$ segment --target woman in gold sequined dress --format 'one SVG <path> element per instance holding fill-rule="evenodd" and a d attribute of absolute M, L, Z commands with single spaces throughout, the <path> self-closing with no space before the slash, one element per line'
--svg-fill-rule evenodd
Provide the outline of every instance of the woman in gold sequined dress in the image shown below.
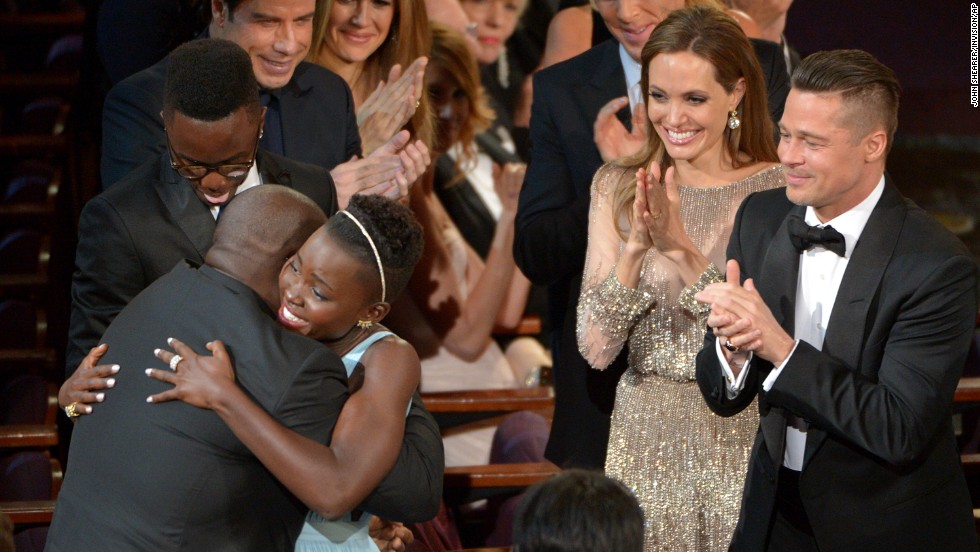
<path fill-rule="evenodd" d="M 606 463 L 607 474 L 624 482 L 635 492 L 645 513 L 647 551 L 726 551 L 737 519 L 747 460 L 758 421 L 751 408 L 735 418 L 715 417 L 704 404 L 695 381 L 695 357 L 702 344 L 707 312 L 693 301 L 693 294 L 709 283 L 722 280 L 726 246 L 736 210 L 746 195 L 785 184 L 772 141 L 773 129 L 767 114 L 765 83 L 751 45 L 733 19 L 718 10 L 700 7 L 676 11 L 657 26 L 642 52 L 642 88 L 647 94 L 647 141 L 640 153 L 603 166 L 594 178 L 591 202 L 588 252 L 578 312 L 578 344 L 583 355 L 595 369 L 607 368 L 628 340 L 629 366 L 618 385 Z"/>

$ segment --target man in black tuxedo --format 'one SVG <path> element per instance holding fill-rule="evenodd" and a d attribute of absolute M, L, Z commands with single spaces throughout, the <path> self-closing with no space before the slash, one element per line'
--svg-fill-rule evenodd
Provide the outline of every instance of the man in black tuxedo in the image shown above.
<path fill-rule="evenodd" d="M 218 338 L 226 344 L 235 364 L 236 380 L 258 404 L 288 428 L 320 443 L 327 443 L 347 395 L 347 376 L 340 359 L 323 344 L 283 329 L 272 315 L 279 302 L 277 279 L 282 264 L 327 218 L 309 198 L 282 186 L 261 186 L 242 194 L 225 212 L 203 266 L 183 262 L 138 295 L 107 329 L 103 339 L 109 346 L 103 361 L 121 365 L 110 397 L 90 414 L 76 419 L 68 467 L 47 540 L 47 550 L 218 550 L 291 551 L 308 509 L 272 476 L 214 412 L 177 402 L 149 405 L 146 398 L 172 386 L 144 376 L 143 367 L 162 367 L 153 350 L 173 334 L 195 344 Z M 424 431 L 430 447 L 423 449 L 421 460 L 406 462 L 404 453 L 379 487 L 361 505 L 382 516 L 416 522 L 435 515 L 441 494 L 442 456 L 438 431 L 430 416 Z M 416 406 L 408 424 L 420 414 Z"/>
<path fill-rule="evenodd" d="M 573 58 L 535 74 L 530 134 L 532 153 L 516 217 L 514 255 L 518 266 L 532 282 L 549 286 L 549 314 L 556 336 L 552 341 L 556 406 L 546 457 L 564 467 L 603 468 L 616 385 L 626 366 L 626 351 L 605 371 L 592 370 L 577 349 L 575 334 L 576 308 L 587 246 L 588 215 L 592 177 L 604 162 L 594 142 L 594 123 L 604 105 L 628 93 L 631 107 L 639 103 L 640 51 L 654 27 L 669 11 L 683 7 L 681 0 L 602 0 L 597 3 L 606 24 L 616 40 L 608 40 Z M 751 40 L 767 80 L 770 114 L 778 122 L 788 88 L 788 78 L 778 45 L 767 41 Z M 630 125 L 630 111 L 624 107 L 617 115 L 623 125 Z"/>
<path fill-rule="evenodd" d="M 315 0 L 211 0 L 212 18 L 206 36 L 226 39 L 236 43 L 248 52 L 255 75 L 261 87 L 261 103 L 268 110 L 260 147 L 291 159 L 320 166 L 330 170 L 337 188 L 349 196 L 361 189 L 402 180 L 405 184 L 414 180 L 422 166 L 404 166 L 397 156 L 381 149 L 364 159 L 351 160 L 362 153 L 352 94 L 343 79 L 328 70 L 303 60 L 310 49 Z M 153 66 L 133 75 L 114 86 L 107 95 L 103 110 L 103 136 L 101 170 L 103 190 L 113 185 L 148 160 L 166 152 L 164 121 L 159 117 L 163 106 L 166 69 L 170 59 L 170 55 Z M 400 137 L 398 149 L 406 145 Z M 410 144 L 406 152 L 419 145 Z"/>
<path fill-rule="evenodd" d="M 349 197 L 339 197 L 325 168 L 289 160 L 259 148 L 258 138 L 264 132 L 263 113 L 249 55 L 230 41 L 210 39 L 185 43 L 171 55 L 163 112 L 167 127 L 165 142 L 170 147 L 132 172 L 121 181 L 87 203 L 80 216 L 67 357 L 67 375 L 71 374 L 91 347 L 95 346 L 114 316 L 142 290 L 185 258 L 201 263 L 210 246 L 218 212 L 237 192 L 265 182 L 289 186 L 312 198 L 326 213 L 334 213 Z"/>
<path fill-rule="evenodd" d="M 959 460 L 950 419 L 951 401 L 972 339 L 977 308 L 977 266 L 965 247 L 928 214 L 902 197 L 883 173 L 896 126 L 900 88 L 893 72 L 864 51 L 845 50 L 813 54 L 797 67 L 780 126 L 779 157 L 786 170 L 787 188 L 749 195 L 737 213 L 729 246 L 728 281 L 706 287 L 696 298 L 711 305 L 705 346 L 697 358 L 697 380 L 708 405 L 720 415 L 731 415 L 747 407 L 757 396 L 762 420 L 750 460 L 740 516 L 731 549 L 739 551 L 871 550 L 875 551 L 978 550 L 970 500 Z"/>
<path fill-rule="evenodd" d="M 288 185 L 310 197 L 328 214 L 346 206 L 352 190 L 335 188 L 330 172 L 321 167 L 291 160 L 262 149 L 260 141 L 269 124 L 262 117 L 269 112 L 259 105 L 259 90 L 248 55 L 234 43 L 216 38 L 187 42 L 170 54 L 161 122 L 167 123 L 164 135 L 165 152 L 157 154 L 113 186 L 89 201 L 81 213 L 72 292 L 72 306 L 66 367 L 69 376 L 90 348 L 95 346 L 111 319 L 139 292 L 185 257 L 200 263 L 209 247 L 219 210 L 238 192 L 263 183 Z M 386 193 L 386 186 L 364 189 L 361 193 Z"/>

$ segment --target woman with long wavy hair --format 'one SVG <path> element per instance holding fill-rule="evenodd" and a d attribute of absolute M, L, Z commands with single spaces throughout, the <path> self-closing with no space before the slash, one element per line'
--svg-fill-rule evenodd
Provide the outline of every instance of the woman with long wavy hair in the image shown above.
<path fill-rule="evenodd" d="M 595 369 L 605 369 L 628 342 L 628 368 L 618 384 L 606 461 L 606 473 L 632 488 L 645 512 L 646 550 L 726 551 L 737 519 L 747 459 L 758 423 L 750 408 L 744 415 L 724 419 L 713 414 L 704 403 L 695 380 L 695 356 L 701 350 L 707 312 L 692 296 L 709 283 L 722 280 L 727 242 L 738 206 L 749 193 L 786 185 L 772 139 L 772 124 L 767 113 L 765 81 L 750 43 L 736 22 L 722 11 L 704 6 L 675 11 L 659 23 L 642 50 L 641 89 L 646 96 L 647 142 L 638 154 L 602 166 L 593 180 L 587 258 L 578 311 L 579 350 Z"/>
<path fill-rule="evenodd" d="M 424 73 L 430 48 L 430 31 L 424 3 L 418 0 L 319 0 L 313 23 L 313 40 L 308 59 L 340 75 L 352 90 L 363 150 L 366 155 L 378 148 L 406 125 L 416 139 L 420 139 L 428 146 L 432 145 L 432 121 L 423 85 Z"/>

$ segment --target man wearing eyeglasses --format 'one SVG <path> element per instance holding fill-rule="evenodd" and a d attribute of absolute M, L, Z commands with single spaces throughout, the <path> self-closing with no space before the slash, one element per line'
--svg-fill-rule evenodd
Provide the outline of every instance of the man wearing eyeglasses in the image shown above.
<path fill-rule="evenodd" d="M 162 116 L 166 129 L 167 149 L 92 200 L 83 209 L 79 223 L 79 239 L 71 292 L 72 302 L 66 363 L 67 375 L 72 374 L 90 348 L 96 346 L 108 325 L 133 297 L 185 258 L 200 263 L 211 244 L 216 222 L 222 207 L 241 191 L 262 184 L 279 184 L 293 188 L 309 197 L 328 214 L 338 210 L 338 195 L 325 168 L 290 160 L 263 150 L 258 143 L 263 133 L 265 109 L 259 103 L 259 89 L 248 54 L 233 42 L 208 38 L 184 44 L 170 55 Z"/>

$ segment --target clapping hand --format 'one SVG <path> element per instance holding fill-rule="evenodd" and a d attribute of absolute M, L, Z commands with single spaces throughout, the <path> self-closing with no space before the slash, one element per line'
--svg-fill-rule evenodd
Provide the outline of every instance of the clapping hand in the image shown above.
<path fill-rule="evenodd" d="M 758 356 L 777 365 L 783 362 L 795 346 L 795 342 L 779 324 L 757 290 L 751 277 L 739 286 L 740 268 L 736 260 L 729 260 L 726 266 L 726 282 L 709 285 L 695 295 L 696 300 L 712 305 L 707 322 L 719 340 L 725 339 L 727 344 L 740 351 L 752 351 Z"/>
<path fill-rule="evenodd" d="M 526 165 L 522 163 L 507 163 L 502 166 L 494 163 L 493 170 L 494 188 L 502 204 L 502 212 L 510 214 L 516 214 L 519 195 L 525 178 L 526 170 Z"/>
<path fill-rule="evenodd" d="M 632 113 L 632 131 L 628 131 L 616 115 L 622 109 L 629 105 L 629 98 L 624 96 L 610 101 L 601 108 L 594 123 L 594 140 L 604 162 L 609 162 L 624 157 L 633 155 L 639 152 L 647 139 L 646 110 L 644 101 L 638 102 Z"/>
<path fill-rule="evenodd" d="M 400 64 L 395 64 L 390 70 L 387 81 L 380 81 L 378 86 L 357 110 L 357 121 L 362 142 L 362 150 L 369 153 L 381 147 L 411 119 L 419 104 L 424 87 L 424 73 L 428 60 L 425 56 L 416 59 L 403 73 Z"/>

